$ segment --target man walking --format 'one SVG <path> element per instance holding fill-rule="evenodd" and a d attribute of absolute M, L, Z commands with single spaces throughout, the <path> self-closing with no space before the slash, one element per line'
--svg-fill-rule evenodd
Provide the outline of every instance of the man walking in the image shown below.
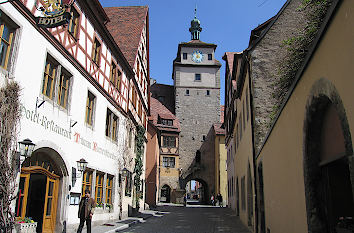
<path fill-rule="evenodd" d="M 85 196 L 83 197 L 82 198 L 79 204 L 78 218 L 79 217 L 80 218 L 80 222 L 79 227 L 77 231 L 77 233 L 81 233 L 84 225 L 85 220 L 86 221 L 87 231 L 87 233 L 91 233 L 91 224 L 92 216 L 94 212 L 94 207 L 95 209 L 96 204 L 93 198 L 90 197 L 90 192 L 89 190 L 85 190 Z"/>

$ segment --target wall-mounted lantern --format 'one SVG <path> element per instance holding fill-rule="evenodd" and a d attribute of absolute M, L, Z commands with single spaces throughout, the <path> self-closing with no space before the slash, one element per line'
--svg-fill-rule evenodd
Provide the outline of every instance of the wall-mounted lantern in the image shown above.
<path fill-rule="evenodd" d="M 80 160 L 76 161 L 77 163 L 77 169 L 79 172 L 80 173 L 76 173 L 76 169 L 74 168 L 72 168 L 72 185 L 74 188 L 77 178 L 81 178 L 83 173 L 86 169 L 88 163 L 85 159 L 81 158 Z"/>
<path fill-rule="evenodd" d="M 24 159 L 31 157 L 32 153 L 34 149 L 35 145 L 31 140 L 27 138 L 22 141 L 18 142 L 19 146 L 20 154 L 22 156 L 26 158 Z"/>
<path fill-rule="evenodd" d="M 123 168 L 122 173 L 122 175 L 125 179 L 128 175 L 129 171 L 127 168 Z"/>

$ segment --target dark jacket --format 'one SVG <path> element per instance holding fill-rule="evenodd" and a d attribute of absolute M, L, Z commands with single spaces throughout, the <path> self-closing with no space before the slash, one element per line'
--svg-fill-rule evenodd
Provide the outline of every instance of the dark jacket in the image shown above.
<path fill-rule="evenodd" d="M 84 217 L 87 218 L 90 216 L 90 213 L 94 214 L 94 210 L 96 206 L 95 200 L 93 198 L 89 198 L 87 202 L 87 205 L 85 206 L 84 213 Z M 80 202 L 79 205 L 78 217 L 80 218 L 81 217 L 80 214 L 82 210 L 83 209 L 85 204 L 85 199 L 87 198 L 83 197 L 82 197 Z"/>

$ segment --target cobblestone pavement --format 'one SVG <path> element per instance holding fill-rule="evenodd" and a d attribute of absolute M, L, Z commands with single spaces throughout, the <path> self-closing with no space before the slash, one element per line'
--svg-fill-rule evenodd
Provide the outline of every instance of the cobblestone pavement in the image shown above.
<path fill-rule="evenodd" d="M 215 233 L 219 232 L 228 233 L 249 233 L 248 229 L 243 225 L 239 219 L 230 209 L 207 206 L 189 206 L 185 207 L 179 206 L 158 206 L 160 217 L 155 216 L 148 219 L 143 223 L 139 223 L 119 232 L 133 233 Z"/>

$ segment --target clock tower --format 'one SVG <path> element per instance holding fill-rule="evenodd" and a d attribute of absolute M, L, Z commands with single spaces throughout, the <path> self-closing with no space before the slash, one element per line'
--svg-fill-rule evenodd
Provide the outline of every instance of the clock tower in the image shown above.
<path fill-rule="evenodd" d="M 189 30 L 191 34 L 191 40 L 188 42 L 183 42 L 178 45 L 178 49 L 177 56 L 173 62 L 173 72 L 172 77 L 174 81 L 175 95 L 175 113 L 181 124 L 181 128 L 179 150 L 179 167 L 182 168 L 181 177 L 183 180 L 187 174 L 188 170 L 195 159 L 196 155 L 207 135 L 213 123 L 220 122 L 220 69 L 221 65 L 219 61 L 215 59 L 215 54 L 216 44 L 202 42 L 200 39 L 200 34 L 202 30 L 199 19 L 195 16 L 191 22 L 191 26 Z M 203 161 L 203 155 L 198 155 Z"/>

